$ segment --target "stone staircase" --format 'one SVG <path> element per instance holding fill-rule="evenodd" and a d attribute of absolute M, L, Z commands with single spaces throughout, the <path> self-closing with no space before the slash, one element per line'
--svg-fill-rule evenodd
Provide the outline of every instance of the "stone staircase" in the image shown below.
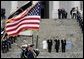
<path fill-rule="evenodd" d="M 64 57 L 62 58 L 67 57 L 67 58 L 71 57 L 69 58 L 78 57 L 83 57 L 82 53 L 83 55 L 83 35 L 81 30 L 79 26 L 78 25 L 77 21 L 74 19 L 59 19 L 55 20 L 47 19 L 43 19 L 41 23 L 41 25 L 39 33 L 40 39 L 39 37 L 39 42 L 38 46 L 39 44 L 39 48 L 43 53 L 43 51 L 46 53 L 41 54 L 41 57 L 40 55 L 38 56 L 39 58 L 42 57 L 42 54 L 44 58 L 55 58 Z M 66 40 L 71 40 L 73 44 L 72 49 L 71 50 L 67 50 L 66 53 L 62 54 L 61 50 L 61 48 L 59 53 L 57 53 L 55 52 L 54 45 L 54 41 L 53 44 L 52 49 L 52 53 L 50 53 L 50 56 L 48 52 L 42 49 L 42 43 L 41 43 L 44 39 L 45 37 L 47 41 L 48 38 L 56 37 L 54 36 L 59 36 L 59 39 L 66 38 Z M 78 54 L 78 56 L 74 56 L 77 54 Z"/>
<path fill-rule="evenodd" d="M 77 21 L 74 19 L 54 19 L 56 20 L 50 19 L 42 19 L 40 24 L 40 28 L 39 32 L 34 31 L 34 35 L 33 33 L 34 37 L 33 41 L 34 39 L 34 43 L 36 46 L 36 35 L 38 34 L 39 35 L 38 44 L 38 48 L 40 51 L 40 53 L 38 57 L 36 58 L 82 58 L 83 56 L 83 34 L 79 26 L 78 25 Z M 67 49 L 65 53 L 62 53 L 60 48 L 60 52 L 58 53 L 56 53 L 54 47 L 54 43 L 55 43 L 53 39 L 52 38 L 53 41 L 52 52 L 50 53 L 49 54 L 47 50 L 43 50 L 42 47 L 42 42 L 43 40 L 47 40 L 48 38 L 57 37 L 55 36 L 59 36 L 59 39 L 66 38 L 66 40 L 71 40 L 73 44 L 72 49 L 68 50 Z M 5 54 L 1 54 L 2 59 L 3 58 L 5 57 L 12 58 L 20 58 L 20 55 L 21 51 L 18 47 L 13 44 L 12 47 L 12 48 L 9 52 Z M 16 43 L 19 45 L 25 44 L 23 42 L 23 40 L 25 40 L 29 43 L 32 43 L 32 41 L 30 37 L 24 36 L 19 36 L 21 37 L 17 37 L 17 39 Z M 34 47 L 35 49 L 35 45 Z M 47 39 L 44 39 L 45 38 Z"/>

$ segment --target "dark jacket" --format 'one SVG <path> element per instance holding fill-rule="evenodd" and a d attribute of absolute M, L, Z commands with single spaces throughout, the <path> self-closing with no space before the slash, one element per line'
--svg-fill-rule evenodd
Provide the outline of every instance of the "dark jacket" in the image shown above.
<path fill-rule="evenodd" d="M 61 40 L 62 46 L 63 47 L 65 47 L 66 44 L 66 40 Z"/>
<path fill-rule="evenodd" d="M 60 45 L 60 40 L 55 39 L 54 42 L 55 40 L 55 49 L 59 47 Z"/>
<path fill-rule="evenodd" d="M 52 40 L 47 40 L 48 46 L 52 46 Z"/>
<path fill-rule="evenodd" d="M 51 49 L 52 47 L 52 40 L 48 40 L 47 39 L 48 49 Z"/>
<path fill-rule="evenodd" d="M 26 51 L 26 54 L 27 58 L 34 58 L 34 56 L 33 51 L 32 53 L 29 49 L 29 51 Z"/>
<path fill-rule="evenodd" d="M 72 11 L 74 10 L 71 10 L 70 13 L 70 15 L 72 15 Z"/>

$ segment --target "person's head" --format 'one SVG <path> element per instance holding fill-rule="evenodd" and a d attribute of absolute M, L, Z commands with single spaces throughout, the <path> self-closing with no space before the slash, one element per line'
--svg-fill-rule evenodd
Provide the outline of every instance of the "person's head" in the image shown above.
<path fill-rule="evenodd" d="M 32 50 L 34 45 L 35 44 L 28 44 L 27 48 L 28 50 Z"/>
<path fill-rule="evenodd" d="M 31 44 L 30 47 L 33 47 L 34 45 L 35 44 Z"/>
<path fill-rule="evenodd" d="M 65 40 L 65 38 L 62 39 Z"/>
<path fill-rule="evenodd" d="M 27 50 L 31 50 L 33 48 L 29 46 L 28 48 L 27 46 Z"/>
<path fill-rule="evenodd" d="M 75 7 L 73 7 L 72 10 L 75 10 Z"/>

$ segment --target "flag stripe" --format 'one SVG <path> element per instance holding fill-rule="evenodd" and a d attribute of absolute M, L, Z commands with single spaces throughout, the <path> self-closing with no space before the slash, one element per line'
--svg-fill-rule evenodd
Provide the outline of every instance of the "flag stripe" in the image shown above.
<path fill-rule="evenodd" d="M 35 22 L 40 23 L 40 19 L 38 18 L 39 19 L 32 18 L 34 19 L 26 19 L 19 21 L 11 23 L 9 23 L 5 26 L 7 27 L 15 25 L 19 25 L 17 24 L 27 22 L 30 23 Z"/>
<path fill-rule="evenodd" d="M 39 28 L 37 27 L 32 27 L 34 28 L 30 27 L 26 28 L 27 27 L 21 27 L 23 28 L 19 28 L 21 29 L 16 32 L 8 32 L 7 34 L 11 36 L 18 35 L 22 30 L 23 32 L 23 29 L 35 30 L 39 30 Z"/>
<path fill-rule="evenodd" d="M 23 21 L 27 19 L 28 20 L 40 20 L 40 16 L 27 16 L 23 18 L 10 23 L 5 24 L 7 25 L 12 24 L 19 22 L 18 23 L 21 21 Z"/>
<path fill-rule="evenodd" d="M 16 27 L 8 27 L 6 30 L 6 31 L 15 30 L 22 26 L 27 25 L 29 27 L 36 27 L 34 26 L 39 27 L 39 24 L 28 24 L 22 23 L 24 24 L 21 24 Z"/>
<path fill-rule="evenodd" d="M 41 23 L 33 22 L 28 22 L 24 21 L 26 22 L 22 21 L 24 22 L 19 23 L 21 24 L 15 25 L 17 24 L 6 26 L 6 28 L 10 28 L 16 25 L 16 26 L 19 26 L 23 24 L 38 24 L 39 25 Z"/>
<path fill-rule="evenodd" d="M 17 21 L 21 19 L 28 18 L 32 18 L 32 17 L 36 18 L 40 18 L 40 16 L 36 16 L 35 15 L 31 16 L 26 16 L 23 18 L 24 17 L 15 18 L 12 20 Z"/>
<path fill-rule="evenodd" d="M 35 26 L 35 27 L 23 26 L 22 26 L 16 30 L 11 31 L 7 32 L 8 34 L 9 35 L 17 33 L 15 34 L 17 34 L 21 31 L 25 29 L 25 30 L 28 29 L 37 29 L 38 30 L 40 28 Z"/>

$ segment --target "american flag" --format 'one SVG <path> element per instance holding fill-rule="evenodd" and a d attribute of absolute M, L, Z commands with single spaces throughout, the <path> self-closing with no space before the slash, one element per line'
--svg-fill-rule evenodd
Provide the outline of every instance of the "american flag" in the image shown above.
<path fill-rule="evenodd" d="M 15 36 L 19 34 L 21 32 L 25 30 L 39 30 L 40 22 L 41 16 L 40 18 L 41 9 L 41 5 L 39 1 L 38 3 L 37 3 L 31 8 L 29 8 L 24 11 L 19 15 L 14 18 L 12 18 L 12 21 L 6 24 L 6 33 L 11 36 Z"/>

